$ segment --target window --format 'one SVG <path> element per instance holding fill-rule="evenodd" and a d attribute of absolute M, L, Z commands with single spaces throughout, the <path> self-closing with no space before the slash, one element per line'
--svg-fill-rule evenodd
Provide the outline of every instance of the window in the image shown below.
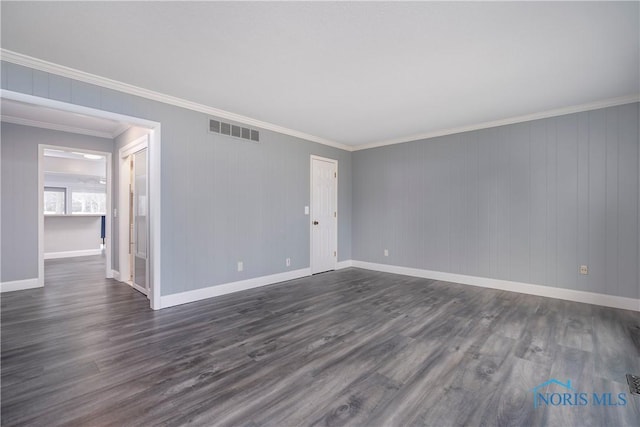
<path fill-rule="evenodd" d="M 44 215 L 62 215 L 66 214 L 66 189 L 61 187 L 45 187 L 44 192 Z"/>
<path fill-rule="evenodd" d="M 71 214 L 106 214 L 106 194 L 100 192 L 72 191 L 71 196 Z"/>

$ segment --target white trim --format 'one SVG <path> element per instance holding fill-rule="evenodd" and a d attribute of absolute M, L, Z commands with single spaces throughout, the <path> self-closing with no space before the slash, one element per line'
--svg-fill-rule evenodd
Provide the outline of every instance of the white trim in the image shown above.
<path fill-rule="evenodd" d="M 110 279 L 111 278 L 112 278 L 118 281 L 120 281 L 120 272 L 116 270 L 112 270 Z"/>
<path fill-rule="evenodd" d="M 103 77 L 39 59 L 5 49 L 0 49 L 0 55 L 2 60 L 41 71 L 54 74 L 87 83 L 122 92 L 152 100 L 221 118 L 276 132 L 348 151 L 352 150 L 351 146 L 277 125 L 190 101 Z"/>
<path fill-rule="evenodd" d="M 345 260 L 343 261 L 337 262 L 336 266 L 336 270 L 338 270 L 348 268 L 353 266 L 353 261 L 351 260 Z"/>
<path fill-rule="evenodd" d="M 152 129 L 149 135 L 148 156 L 148 165 L 149 211 L 149 228 L 150 232 L 149 239 L 149 278 L 151 285 L 150 289 L 151 295 L 148 295 L 152 309 L 157 310 L 161 308 L 161 216 L 161 135 L 161 126 L 158 122 L 158 125 Z"/>
<path fill-rule="evenodd" d="M 114 136 L 110 133 L 64 125 L 16 117 L 2 115 L 0 118 L 2 122 L 39 128 L 53 130 L 98 137 L 112 139 Z"/>
<path fill-rule="evenodd" d="M 596 305 L 636 311 L 640 311 L 640 299 L 629 298 L 576 290 L 503 280 L 435 271 L 352 260 L 353 267 L 371 270 L 449 282 L 514 292 Z"/>
<path fill-rule="evenodd" d="M 165 308 L 206 299 L 231 293 L 255 288 L 309 276 L 311 272 L 309 268 L 302 269 L 265 276 L 203 288 L 164 296 L 161 297 L 161 307 Z"/>
<path fill-rule="evenodd" d="M 122 122 L 141 127 L 152 128 L 158 127 L 160 123 L 140 118 L 79 105 L 31 95 L 2 89 L 0 92 L 0 97 L 11 100 L 69 112 Z"/>
<path fill-rule="evenodd" d="M 87 256 L 102 255 L 102 249 L 89 249 L 87 250 L 64 251 L 60 252 L 52 252 L 44 253 L 44 259 L 54 259 L 63 258 L 78 257 Z"/>
<path fill-rule="evenodd" d="M 38 278 L 33 278 L 31 279 L 19 280 L 0 283 L 0 293 L 16 291 L 37 288 L 42 286 L 40 283 Z"/>
<path fill-rule="evenodd" d="M 45 146 L 38 144 L 38 156 L 37 160 L 38 170 L 38 213 L 37 211 L 38 219 L 38 245 L 37 249 L 38 257 L 38 280 L 39 286 L 44 286 L 44 217 L 45 219 L 44 210 L 44 183 L 45 185 L 44 176 L 44 152 Z"/>
<path fill-rule="evenodd" d="M 335 230 L 335 243 L 336 247 L 333 265 L 333 270 L 337 269 L 337 262 L 339 249 L 338 246 L 338 226 L 339 222 L 338 197 L 338 179 L 337 175 L 338 171 L 338 160 L 314 155 L 310 155 L 310 168 L 309 172 L 310 180 L 310 192 L 309 207 L 310 205 L 309 220 L 310 246 L 309 261 L 310 269 L 313 273 L 313 224 L 312 226 L 313 218 L 313 161 L 315 160 L 327 162 L 334 164 L 336 176 L 334 187 L 335 185 L 334 204 L 336 213 Z"/>
<path fill-rule="evenodd" d="M 570 106 L 519 116 L 474 124 L 446 129 L 442 129 L 413 135 L 394 138 L 376 142 L 368 143 L 352 147 L 352 151 L 356 151 L 420 140 L 483 129 L 496 127 L 548 118 L 604 108 L 638 102 L 640 102 L 640 94 L 635 94 L 621 97 L 607 99 L 579 105 Z"/>
<path fill-rule="evenodd" d="M 133 154 L 146 148 L 148 148 L 149 136 L 148 134 L 145 134 L 128 143 L 123 147 L 119 149 L 119 156 L 121 160 Z"/>

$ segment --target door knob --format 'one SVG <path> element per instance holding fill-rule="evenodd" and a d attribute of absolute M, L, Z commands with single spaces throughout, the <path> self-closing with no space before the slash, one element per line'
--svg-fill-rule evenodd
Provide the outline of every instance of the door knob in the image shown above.
<path fill-rule="evenodd" d="M 317 225 L 320 223 L 317 221 L 313 221 L 313 225 Z"/>

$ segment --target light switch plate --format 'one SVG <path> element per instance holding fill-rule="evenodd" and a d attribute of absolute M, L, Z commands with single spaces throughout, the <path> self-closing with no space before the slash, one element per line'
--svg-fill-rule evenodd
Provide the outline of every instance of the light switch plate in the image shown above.
<path fill-rule="evenodd" d="M 309 206 L 305 206 L 304 211 L 305 215 L 309 215 Z"/>

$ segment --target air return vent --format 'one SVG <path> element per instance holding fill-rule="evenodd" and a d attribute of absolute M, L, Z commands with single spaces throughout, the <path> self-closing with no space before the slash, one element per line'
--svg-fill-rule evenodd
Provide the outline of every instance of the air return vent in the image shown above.
<path fill-rule="evenodd" d="M 252 129 L 235 125 L 229 123 L 218 121 L 219 120 L 209 119 L 209 132 L 213 133 L 217 133 L 251 141 L 259 142 L 259 131 Z"/>

